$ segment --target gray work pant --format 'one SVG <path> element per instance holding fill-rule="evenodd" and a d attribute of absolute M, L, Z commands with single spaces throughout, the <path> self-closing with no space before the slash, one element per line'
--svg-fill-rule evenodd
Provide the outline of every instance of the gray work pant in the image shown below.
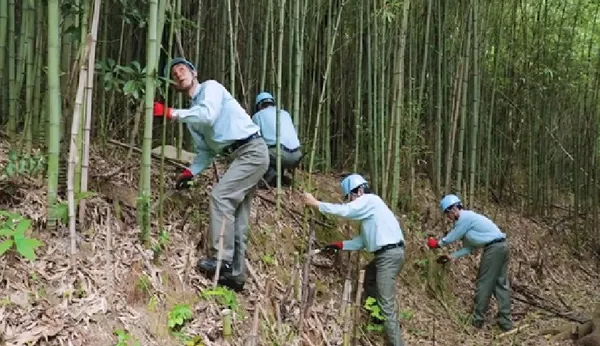
<path fill-rule="evenodd" d="M 210 240 L 213 257 L 217 258 L 222 223 L 225 222 L 223 245 L 222 260 L 232 262 L 231 278 L 240 281 L 244 281 L 246 242 L 246 233 L 248 229 L 248 224 L 251 205 L 256 185 L 267 169 L 269 160 L 267 146 L 262 138 L 257 138 L 243 145 L 230 155 L 235 158 L 226 172 L 212 189 L 210 199 Z"/>
<path fill-rule="evenodd" d="M 508 273 L 509 251 L 507 241 L 487 245 L 482 255 L 479 269 L 477 277 L 474 301 L 474 309 L 472 317 L 473 324 L 479 324 L 483 323 L 492 293 L 497 299 L 499 323 L 501 327 L 508 329 L 512 328 L 511 305 L 510 291 L 508 277 Z"/>
<path fill-rule="evenodd" d="M 285 150 L 281 147 L 281 165 L 282 173 L 284 169 L 291 169 L 296 168 L 299 164 L 302 157 L 302 153 L 300 149 L 294 152 L 290 152 Z M 272 184 L 277 176 L 277 147 L 270 147 L 269 152 L 270 162 L 269 167 L 263 178 L 267 184 Z"/>
<path fill-rule="evenodd" d="M 398 311 L 396 301 L 396 278 L 404 265 L 404 247 L 396 247 L 385 251 L 377 255 L 366 267 L 365 278 L 363 286 L 364 290 L 364 297 L 369 296 L 376 298 L 378 304 L 382 314 L 385 319 L 384 324 L 388 345 L 393 346 L 404 346 L 402 332 L 398 318 Z"/>

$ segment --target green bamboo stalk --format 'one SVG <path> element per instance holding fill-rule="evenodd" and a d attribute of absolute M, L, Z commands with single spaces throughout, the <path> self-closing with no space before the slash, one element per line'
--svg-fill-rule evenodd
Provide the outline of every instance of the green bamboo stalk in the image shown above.
<path fill-rule="evenodd" d="M 152 139 L 153 107 L 155 92 L 155 86 L 154 81 L 157 75 L 157 68 L 159 48 L 158 39 L 158 33 L 161 33 L 164 26 L 164 19 L 159 21 L 159 0 L 149 0 L 149 10 L 147 40 L 147 57 L 145 93 L 145 107 L 144 134 L 142 150 L 141 175 L 140 180 L 141 181 L 140 196 L 138 200 L 138 220 L 142 233 L 142 241 L 147 245 L 149 240 L 150 226 L 150 209 L 151 187 L 151 161 Z M 162 9 L 164 15 L 165 4 L 163 0 Z"/>
<path fill-rule="evenodd" d="M 60 92 L 60 0 L 48 0 L 48 91 L 47 95 L 48 113 L 48 159 L 47 182 L 48 193 L 47 194 L 47 228 L 51 231 L 55 231 L 57 222 L 56 207 L 58 184 L 60 137 L 61 101 Z M 10 40 L 8 46 L 12 45 Z"/>

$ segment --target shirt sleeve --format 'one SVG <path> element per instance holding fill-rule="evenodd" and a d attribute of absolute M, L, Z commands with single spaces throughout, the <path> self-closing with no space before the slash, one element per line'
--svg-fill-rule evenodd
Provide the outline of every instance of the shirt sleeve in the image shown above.
<path fill-rule="evenodd" d="M 457 259 L 463 257 L 472 253 L 473 249 L 470 247 L 464 247 L 456 251 L 450 255 L 452 258 Z"/>
<path fill-rule="evenodd" d="M 439 241 L 439 245 L 442 246 L 446 246 L 453 243 L 454 242 L 463 238 L 466 233 L 469 229 L 469 223 L 467 222 L 457 222 L 452 230 L 444 237 Z"/>
<path fill-rule="evenodd" d="M 357 236 L 350 240 L 343 241 L 343 250 L 349 250 L 351 251 L 356 250 L 360 250 L 364 248 L 364 243 L 361 236 Z"/>
<path fill-rule="evenodd" d="M 213 161 L 215 156 L 212 150 L 206 146 L 205 141 L 204 143 L 203 138 L 201 142 L 197 142 L 195 146 L 197 154 L 194 159 L 189 169 L 194 176 L 200 173 L 206 169 Z"/>
<path fill-rule="evenodd" d="M 353 220 L 360 220 L 368 218 L 372 212 L 372 206 L 368 202 L 368 198 L 361 197 L 349 203 L 341 204 L 335 204 L 323 202 L 319 202 L 319 211 L 330 214 L 336 215 L 343 218 Z"/>
<path fill-rule="evenodd" d="M 188 109 L 176 109 L 172 112 L 182 123 L 199 124 L 205 126 L 212 126 L 217 118 L 221 113 L 223 97 L 223 87 L 214 81 L 210 81 L 205 84 L 201 100 L 195 105 Z"/>
<path fill-rule="evenodd" d="M 260 115 L 257 113 L 256 113 L 250 117 L 254 124 L 256 124 L 258 126 L 260 126 Z"/>

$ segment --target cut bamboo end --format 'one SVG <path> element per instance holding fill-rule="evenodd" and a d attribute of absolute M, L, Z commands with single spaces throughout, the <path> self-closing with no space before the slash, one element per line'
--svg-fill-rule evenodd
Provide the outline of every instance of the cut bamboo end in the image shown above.
<path fill-rule="evenodd" d="M 221 312 L 222 323 L 223 327 L 223 337 L 226 339 L 230 338 L 232 333 L 232 320 L 231 315 L 232 317 L 232 311 L 229 309 L 223 309 Z"/>

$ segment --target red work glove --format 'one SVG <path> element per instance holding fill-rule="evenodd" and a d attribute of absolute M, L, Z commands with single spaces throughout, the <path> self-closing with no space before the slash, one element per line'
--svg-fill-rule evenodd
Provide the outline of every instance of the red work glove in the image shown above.
<path fill-rule="evenodd" d="M 339 241 L 341 242 L 337 242 L 326 245 L 323 249 L 324 250 L 342 250 L 343 248 L 343 242 Z"/>
<path fill-rule="evenodd" d="M 435 238 L 431 237 L 429 237 L 427 243 L 427 245 L 430 249 L 439 248 L 439 244 L 437 240 Z"/>
<path fill-rule="evenodd" d="M 175 188 L 178 190 L 183 189 L 191 187 L 190 186 L 189 182 L 193 179 L 193 175 L 191 171 L 189 169 L 185 169 L 179 176 L 176 181 L 176 183 Z"/>
<path fill-rule="evenodd" d="M 163 104 L 158 102 L 154 102 L 153 111 L 153 115 L 156 117 L 160 117 L 165 116 L 165 105 Z M 172 113 L 173 109 L 169 107 L 166 107 L 166 116 L 169 121 L 172 117 Z"/>
<path fill-rule="evenodd" d="M 436 262 L 440 264 L 444 264 L 451 261 L 451 257 L 447 255 L 442 255 L 437 258 Z"/>

